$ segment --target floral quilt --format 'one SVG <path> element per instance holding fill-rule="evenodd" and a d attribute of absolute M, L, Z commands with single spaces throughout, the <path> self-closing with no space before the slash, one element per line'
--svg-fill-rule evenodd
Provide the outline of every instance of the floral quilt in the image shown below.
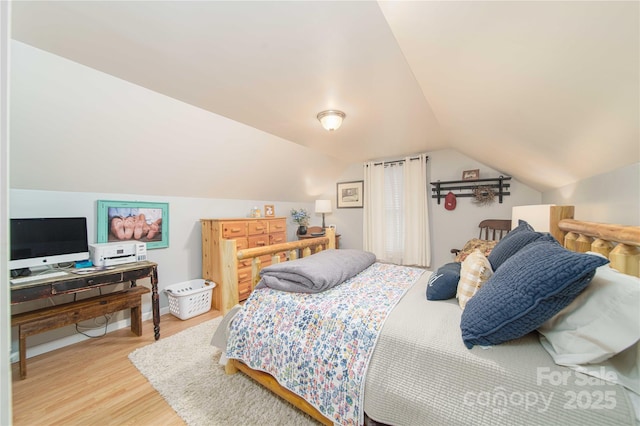
<path fill-rule="evenodd" d="M 255 290 L 232 322 L 227 348 L 227 357 L 239 359 L 253 369 L 267 372 L 276 378 L 281 385 L 303 398 L 336 424 L 355 425 L 364 423 L 363 399 L 366 370 L 380 331 L 389 312 L 424 271 L 423 269 L 380 263 L 375 263 L 356 276 L 329 290 L 317 294 L 289 293 L 267 288 Z"/>

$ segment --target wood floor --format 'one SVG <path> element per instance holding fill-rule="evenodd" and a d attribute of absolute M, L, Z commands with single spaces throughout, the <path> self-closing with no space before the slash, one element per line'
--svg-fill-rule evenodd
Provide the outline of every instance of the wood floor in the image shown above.
<path fill-rule="evenodd" d="M 56 425 L 160 425 L 167 426 L 185 424 L 182 420 L 129 361 L 128 354 L 137 348 L 153 343 L 153 322 L 149 320 L 143 323 L 143 336 L 137 337 L 127 328 L 110 333 L 101 338 L 92 339 L 50 352 L 27 360 L 27 378 L 20 381 L 18 363 L 12 364 L 13 416 L 13 426 Z M 190 327 L 219 316 L 220 312 L 212 311 L 184 321 L 169 314 L 162 316 L 160 326 L 161 338 L 169 336 Z"/>

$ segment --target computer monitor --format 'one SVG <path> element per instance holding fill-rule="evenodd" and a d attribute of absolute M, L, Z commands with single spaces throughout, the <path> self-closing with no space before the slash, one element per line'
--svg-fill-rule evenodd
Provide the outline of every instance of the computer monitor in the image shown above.
<path fill-rule="evenodd" d="M 16 270 L 28 268 L 32 271 L 45 269 L 60 263 L 79 261 L 89 259 L 86 217 L 67 217 L 65 218 L 11 218 L 10 223 L 10 254 L 9 269 Z"/>

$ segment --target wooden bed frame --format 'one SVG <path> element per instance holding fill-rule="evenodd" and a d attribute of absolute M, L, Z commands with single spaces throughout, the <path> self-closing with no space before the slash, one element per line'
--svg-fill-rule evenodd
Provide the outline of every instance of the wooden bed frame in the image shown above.
<path fill-rule="evenodd" d="M 612 267 L 628 275 L 640 276 L 640 227 L 579 221 L 573 219 L 574 206 L 552 206 L 550 214 L 550 233 L 568 249 L 577 252 L 591 251 L 601 253 L 610 259 Z M 247 249 L 239 251 L 235 250 L 235 242 L 230 240 L 225 248 L 225 272 L 223 276 L 223 286 L 226 292 L 233 292 L 222 297 L 232 304 L 234 293 L 236 297 L 236 302 L 229 306 L 225 305 L 225 313 L 237 303 L 237 275 L 232 273 L 237 267 L 237 260 L 253 258 L 252 286 L 256 285 L 259 280 L 260 262 L 259 257 L 269 254 L 273 256 L 273 262 L 281 261 L 277 253 L 287 252 L 290 261 L 297 258 L 297 250 L 303 249 L 303 257 L 311 254 L 311 247 L 316 252 L 326 248 L 334 248 L 335 236 L 332 229 L 327 229 L 326 236 L 302 241 L 291 242 L 260 248 Z M 332 421 L 324 416 L 305 400 L 282 386 L 269 374 L 259 371 L 253 370 L 240 361 L 230 358 L 225 367 L 226 374 L 232 374 L 241 371 L 263 386 L 276 394 L 321 423 L 327 425 L 333 425 Z"/>
<path fill-rule="evenodd" d="M 325 232 L 325 236 L 314 238 L 241 250 L 237 250 L 236 240 L 230 239 L 222 242 L 222 264 L 221 309 L 224 315 L 233 307 L 239 303 L 238 294 L 238 260 L 252 259 L 252 273 L 251 282 L 252 292 L 260 279 L 259 274 L 262 267 L 262 262 L 260 258 L 267 255 L 271 256 L 271 264 L 280 263 L 284 257 L 287 261 L 298 259 L 300 251 L 303 258 L 323 250 L 335 248 L 335 229 L 327 228 Z"/>

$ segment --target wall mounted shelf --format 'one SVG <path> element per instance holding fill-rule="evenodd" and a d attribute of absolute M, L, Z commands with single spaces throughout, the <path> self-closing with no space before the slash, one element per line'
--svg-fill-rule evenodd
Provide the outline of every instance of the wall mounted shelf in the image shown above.
<path fill-rule="evenodd" d="M 438 204 L 440 204 L 440 200 L 445 197 L 448 192 L 452 192 L 458 197 L 474 197 L 473 189 L 474 190 L 479 187 L 488 187 L 493 189 L 497 189 L 496 194 L 500 203 L 503 203 L 503 196 L 509 196 L 510 192 L 506 191 L 510 188 L 510 183 L 507 182 L 512 179 L 510 177 L 500 176 L 496 178 L 480 179 L 474 180 L 438 181 L 429 183 L 433 186 L 432 191 L 432 198 L 436 198 Z M 471 192 L 462 192 L 467 190 Z"/>

